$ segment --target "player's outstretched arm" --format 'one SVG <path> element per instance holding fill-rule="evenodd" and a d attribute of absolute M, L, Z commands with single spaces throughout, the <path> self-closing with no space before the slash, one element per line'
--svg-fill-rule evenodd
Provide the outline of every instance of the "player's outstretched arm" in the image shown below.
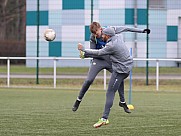
<path fill-rule="evenodd" d="M 106 48 L 98 49 L 100 50 L 92 49 L 85 49 L 84 46 L 83 48 L 81 44 L 78 44 L 78 50 L 82 51 L 90 55 L 100 56 L 109 55 L 113 53 L 115 51 L 112 50 L 112 46 L 107 46 Z"/>
<path fill-rule="evenodd" d="M 141 33 L 145 33 L 149 34 L 150 33 L 150 29 L 143 29 L 145 30 L 141 29 L 132 27 L 131 29 L 131 27 L 121 26 L 111 26 L 115 29 L 115 33 L 118 34 L 124 32 L 134 32 Z"/>
<path fill-rule="evenodd" d="M 79 54 L 80 58 L 84 59 L 85 58 L 91 58 L 103 60 L 107 60 L 107 57 L 103 56 L 99 56 L 91 54 L 89 54 L 85 52 L 80 52 L 80 56 Z M 99 50 L 97 49 L 96 48 L 96 40 L 95 36 L 91 34 L 90 39 L 90 49 L 94 49 Z"/>

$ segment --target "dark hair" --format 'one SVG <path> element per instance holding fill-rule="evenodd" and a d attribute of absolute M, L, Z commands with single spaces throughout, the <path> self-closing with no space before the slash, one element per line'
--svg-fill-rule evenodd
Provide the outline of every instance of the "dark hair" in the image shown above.
<path fill-rule="evenodd" d="M 90 32 L 94 34 L 95 34 L 98 29 L 101 28 L 100 24 L 97 22 L 92 22 L 90 26 Z"/>

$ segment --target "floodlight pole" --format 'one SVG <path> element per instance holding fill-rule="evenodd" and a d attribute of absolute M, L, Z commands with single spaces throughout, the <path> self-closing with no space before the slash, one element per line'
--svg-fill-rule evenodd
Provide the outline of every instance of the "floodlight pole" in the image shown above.
<path fill-rule="evenodd" d="M 93 21 L 93 0 L 91 0 L 91 24 Z"/>
<path fill-rule="evenodd" d="M 146 58 L 149 58 L 149 37 L 147 33 L 146 40 L 146 45 L 147 43 L 146 50 Z M 147 59 L 146 64 L 146 85 L 150 84 L 149 83 L 148 78 L 149 72 L 148 67 L 149 69 L 148 65 L 149 63 Z M 147 0 L 147 30 L 149 27 L 149 0 Z"/>
<path fill-rule="evenodd" d="M 37 0 L 37 57 L 39 57 L 39 7 L 40 3 L 39 5 L 39 0 Z M 37 61 L 36 66 L 36 84 L 39 84 L 39 59 L 35 60 Z"/>

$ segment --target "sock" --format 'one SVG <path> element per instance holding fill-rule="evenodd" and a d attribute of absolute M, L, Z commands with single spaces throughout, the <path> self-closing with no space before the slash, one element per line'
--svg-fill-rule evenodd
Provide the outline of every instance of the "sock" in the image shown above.
<path fill-rule="evenodd" d="M 82 100 L 77 97 L 77 100 L 80 101 Z"/>
<path fill-rule="evenodd" d="M 101 119 L 102 121 L 106 121 L 108 119 L 102 118 Z"/>

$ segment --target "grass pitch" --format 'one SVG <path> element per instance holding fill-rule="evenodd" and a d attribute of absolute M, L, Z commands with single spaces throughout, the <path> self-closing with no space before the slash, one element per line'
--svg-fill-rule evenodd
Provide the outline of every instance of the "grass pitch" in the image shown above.
<path fill-rule="evenodd" d="M 98 90 L 98 91 L 89 90 L 81 104 L 77 112 L 72 112 L 71 109 L 79 91 L 75 90 L 42 89 L 24 89 L 0 88 L 0 136 L 36 136 L 94 136 L 128 136 L 126 135 L 135 136 L 181 136 L 181 92 L 173 91 L 161 91 L 157 92 L 153 91 L 133 91 L 132 102 L 135 108 L 131 114 L 126 114 L 118 105 L 119 98 L 117 93 L 116 95 L 112 109 L 109 118 L 110 124 L 99 128 L 93 128 L 93 124 L 96 123 L 101 116 L 103 111 L 105 100 L 105 91 Z M 129 93 L 125 92 L 126 100 Z"/>

